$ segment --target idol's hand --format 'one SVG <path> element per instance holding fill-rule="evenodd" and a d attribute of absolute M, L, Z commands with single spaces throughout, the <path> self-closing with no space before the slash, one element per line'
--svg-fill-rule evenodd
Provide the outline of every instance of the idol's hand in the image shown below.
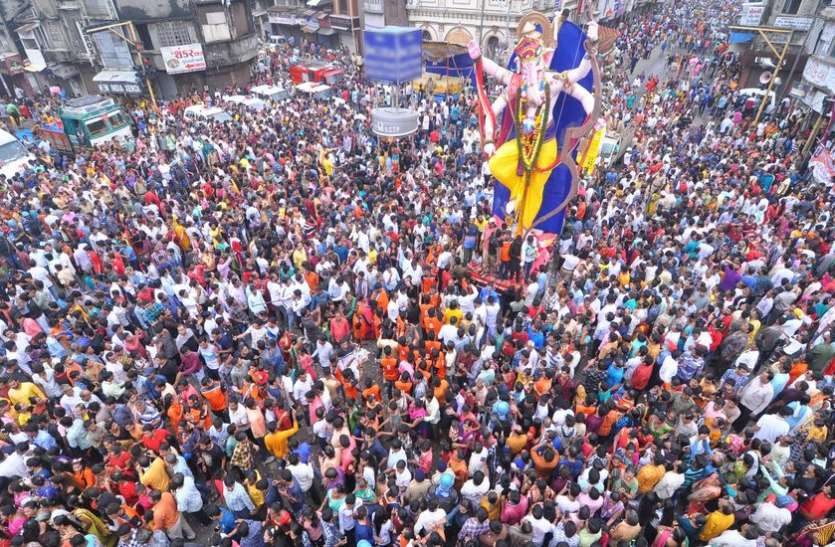
<path fill-rule="evenodd" d="M 467 45 L 468 52 L 471 59 L 476 60 L 481 57 L 482 53 L 479 45 L 475 40 L 471 40 Z"/>
<path fill-rule="evenodd" d="M 534 132 L 536 126 L 535 123 L 535 119 L 527 117 L 523 120 L 522 129 L 525 134 L 530 134 Z"/>

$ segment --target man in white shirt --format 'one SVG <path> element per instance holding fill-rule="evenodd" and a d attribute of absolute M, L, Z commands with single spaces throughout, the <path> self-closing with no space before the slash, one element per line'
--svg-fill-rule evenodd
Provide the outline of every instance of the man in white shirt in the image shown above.
<path fill-rule="evenodd" d="M 658 498 L 663 500 L 671 498 L 679 487 L 683 484 L 685 478 L 684 474 L 679 472 L 679 467 L 676 463 L 672 469 L 668 469 L 654 488 L 654 491 Z"/>
<path fill-rule="evenodd" d="M 675 352 L 668 355 L 664 360 L 659 370 L 659 378 L 666 384 L 670 384 L 673 378 L 676 374 L 678 370 L 678 362 L 674 356 L 679 353 L 677 349 Z"/>
<path fill-rule="evenodd" d="M 461 489 L 461 497 L 464 499 L 469 501 L 473 507 L 478 507 L 480 503 L 481 498 L 489 491 L 490 487 L 489 481 L 485 479 L 484 474 L 480 471 L 476 471 L 469 480 L 464 483 Z"/>
<path fill-rule="evenodd" d="M 438 334 L 438 339 L 443 342 L 444 346 L 448 345 L 450 343 L 455 344 L 458 340 L 458 333 L 457 320 L 454 316 L 450 318 L 450 323 L 444 324 L 441 328 Z"/>
<path fill-rule="evenodd" d="M 423 531 L 430 532 L 434 530 L 438 527 L 445 524 L 447 515 L 445 510 L 439 507 L 437 499 L 432 498 L 428 503 L 427 509 L 421 512 L 416 520 L 414 527 L 414 533 L 418 538 Z"/>
<path fill-rule="evenodd" d="M 789 434 L 790 426 L 785 417 L 793 415 L 792 408 L 784 407 L 780 409 L 779 414 L 765 414 L 757 420 L 754 438 L 763 441 L 768 441 L 772 446 L 779 437 Z"/>
<path fill-rule="evenodd" d="M 288 457 L 289 464 L 287 468 L 291 473 L 298 484 L 302 492 L 306 493 L 311 489 L 314 479 L 314 470 L 310 464 L 300 461 L 298 455 L 292 452 Z"/>

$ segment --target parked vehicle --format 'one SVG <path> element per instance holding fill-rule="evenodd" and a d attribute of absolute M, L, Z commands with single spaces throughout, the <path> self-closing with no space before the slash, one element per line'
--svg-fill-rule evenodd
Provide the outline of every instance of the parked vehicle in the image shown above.
<path fill-rule="evenodd" d="M 598 165 L 607 168 L 617 163 L 620 159 L 623 153 L 620 135 L 616 134 L 608 134 L 603 137 L 598 157 Z"/>
<path fill-rule="evenodd" d="M 49 141 L 52 147 L 66 153 L 74 153 L 80 149 L 89 148 L 116 140 L 133 140 L 132 121 L 122 107 L 111 98 L 94 95 L 69 100 L 59 110 L 58 121 L 52 124 L 36 126 L 33 133 Z"/>
<path fill-rule="evenodd" d="M 260 111 L 266 108 L 267 106 L 266 102 L 262 99 L 254 96 L 234 95 L 222 97 L 222 101 L 236 105 L 241 105 L 251 110 Z"/>
<path fill-rule="evenodd" d="M 264 99 L 277 101 L 289 98 L 290 92 L 283 87 L 272 85 L 259 85 L 251 88 L 251 93 Z"/>
<path fill-rule="evenodd" d="M 320 83 L 333 84 L 337 82 L 343 77 L 344 71 L 340 68 L 332 65 L 328 63 L 316 60 L 306 60 L 297 64 L 290 66 L 289 71 L 292 81 L 296 84 L 307 82 L 316 82 Z"/>
<path fill-rule="evenodd" d="M 231 120 L 232 116 L 227 112 L 221 108 L 216 106 L 208 107 L 202 104 L 198 104 L 187 107 L 184 111 L 184 115 L 188 118 L 209 121 L 223 122 Z"/>
<path fill-rule="evenodd" d="M 322 84 L 318 84 L 315 82 L 307 82 L 300 84 L 295 87 L 296 91 L 302 93 L 314 96 L 314 98 L 329 98 L 333 93 L 333 88 L 327 85 Z"/>
<path fill-rule="evenodd" d="M 17 137 L 4 130 L 0 130 L 0 174 L 4 175 L 7 179 L 13 178 L 16 174 L 22 172 L 27 163 L 36 159 L 20 141 Z"/>

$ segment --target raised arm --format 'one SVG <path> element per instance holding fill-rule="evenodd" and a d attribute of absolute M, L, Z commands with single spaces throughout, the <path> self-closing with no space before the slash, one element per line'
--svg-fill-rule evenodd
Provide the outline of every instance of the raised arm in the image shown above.
<path fill-rule="evenodd" d="M 471 40 L 467 46 L 470 57 L 475 61 L 481 57 L 484 70 L 488 75 L 500 81 L 507 86 L 511 82 L 512 72 L 502 67 L 501 67 L 491 60 L 483 56 L 480 48 L 478 44 L 475 40 Z"/>

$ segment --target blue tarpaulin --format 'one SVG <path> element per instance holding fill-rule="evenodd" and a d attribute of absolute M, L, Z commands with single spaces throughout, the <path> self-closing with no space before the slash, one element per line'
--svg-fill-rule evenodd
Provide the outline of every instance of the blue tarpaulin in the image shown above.
<path fill-rule="evenodd" d="M 743 32 L 731 31 L 729 40 L 730 44 L 746 43 L 752 40 L 755 34 L 747 32 Z"/>

